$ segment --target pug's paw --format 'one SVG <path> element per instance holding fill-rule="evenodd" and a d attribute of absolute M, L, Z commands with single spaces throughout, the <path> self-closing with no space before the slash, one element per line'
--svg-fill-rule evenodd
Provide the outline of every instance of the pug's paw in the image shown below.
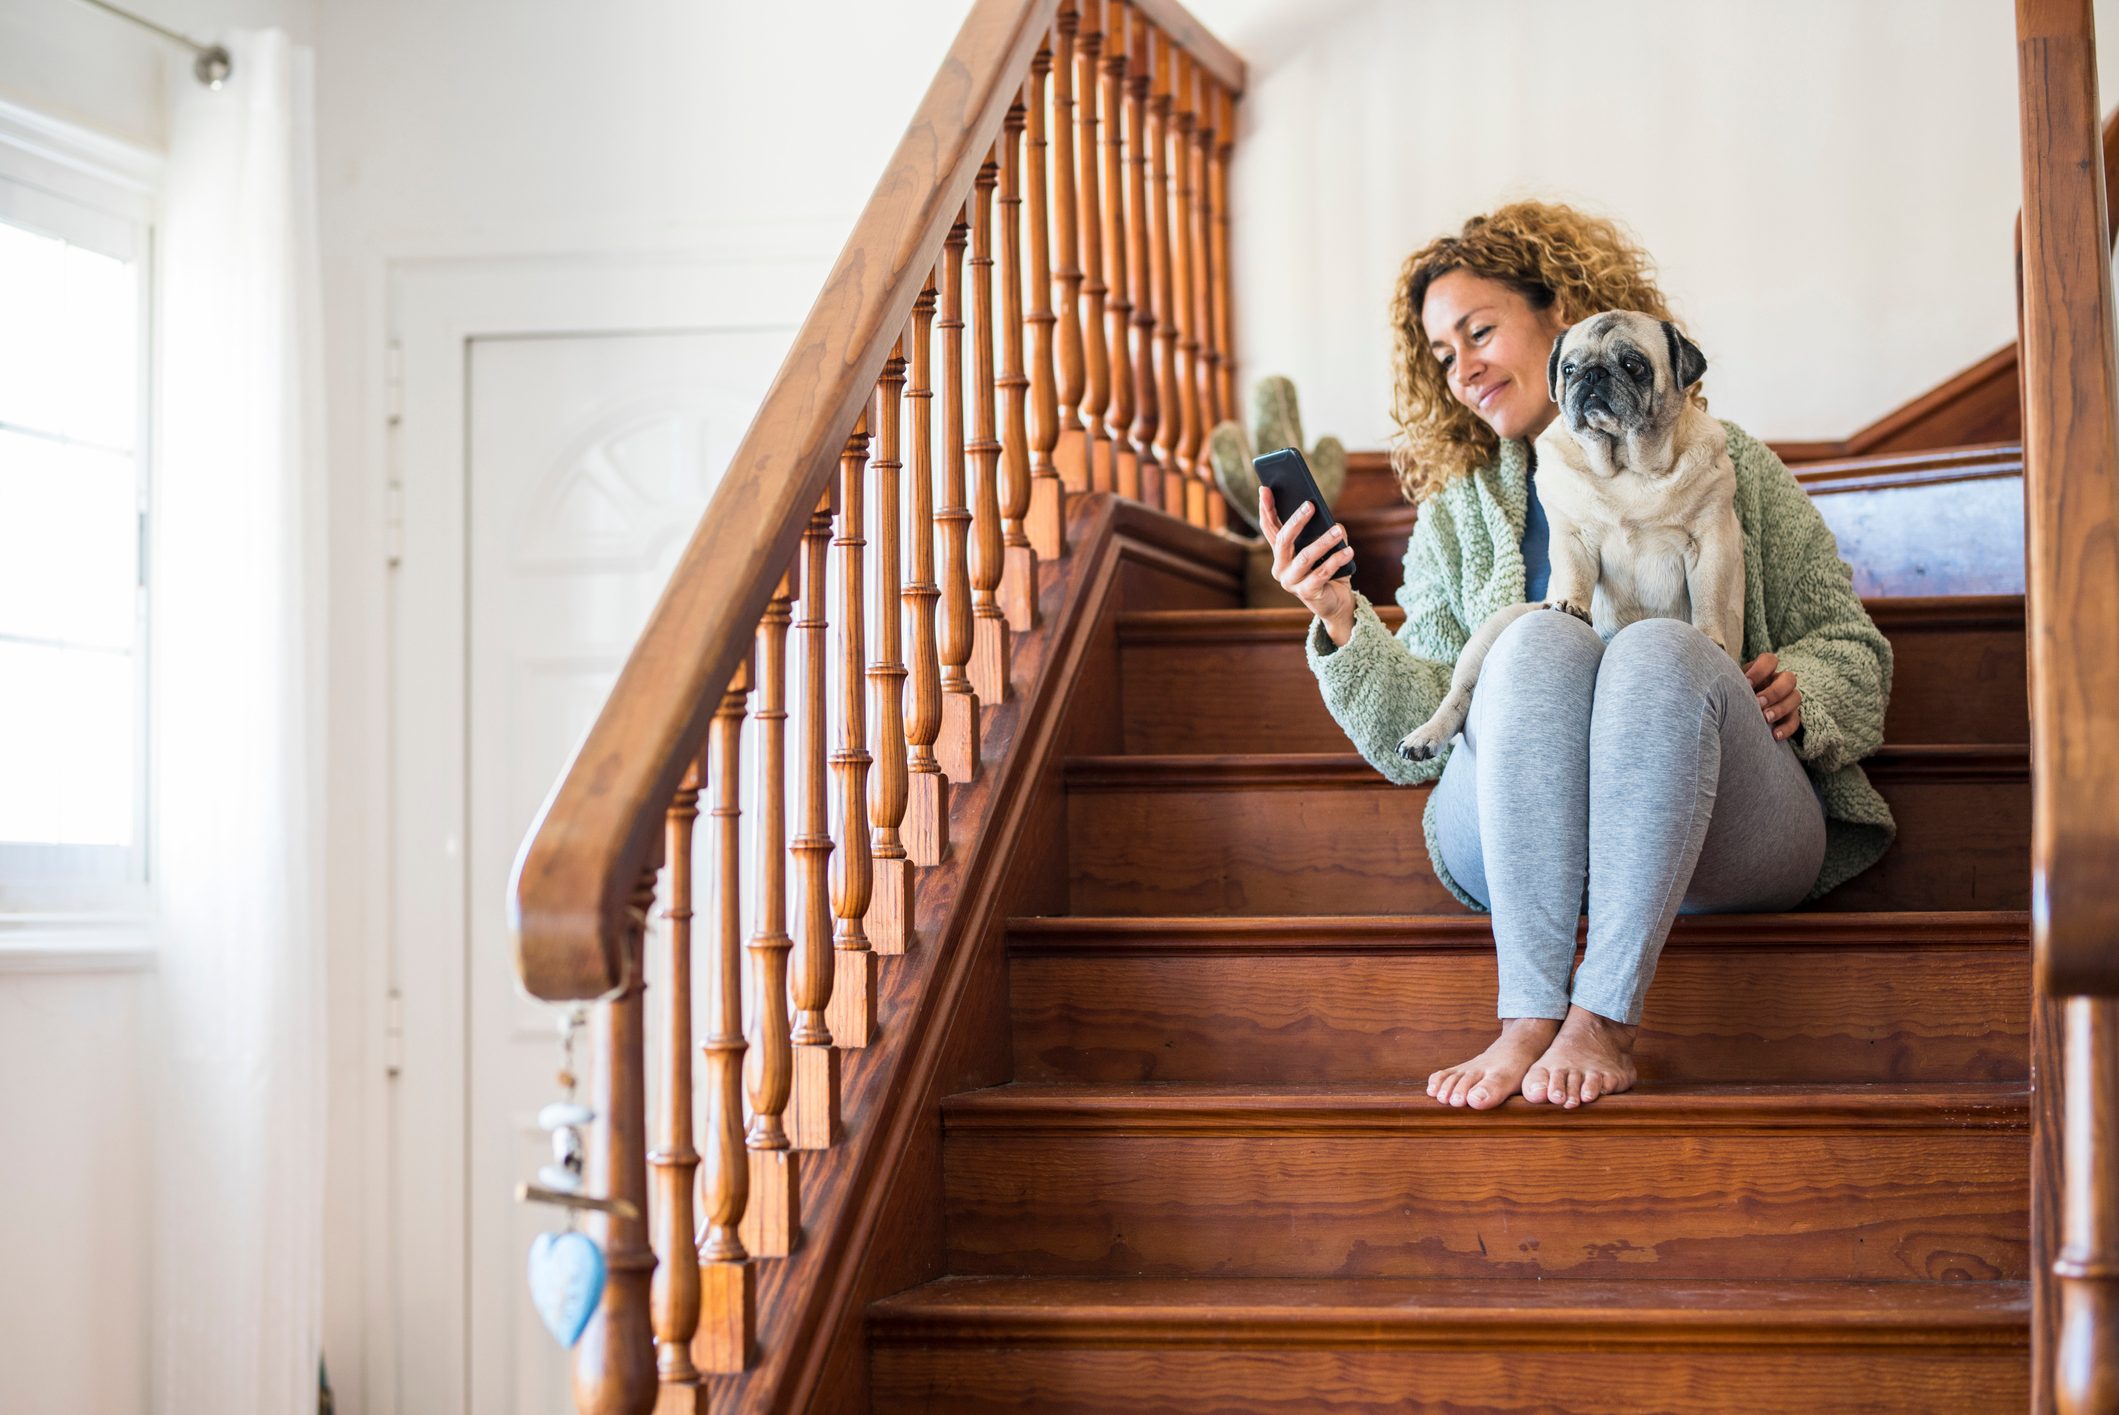
<path fill-rule="evenodd" d="M 1545 603 L 1545 608 L 1561 611 L 1572 615 L 1586 624 L 1592 623 L 1591 614 L 1587 608 L 1568 600 L 1550 600 Z"/>
<path fill-rule="evenodd" d="M 1418 762 L 1430 760 L 1439 755 L 1455 732 L 1454 726 L 1432 719 L 1405 737 L 1398 746 L 1399 755 L 1407 761 Z"/>

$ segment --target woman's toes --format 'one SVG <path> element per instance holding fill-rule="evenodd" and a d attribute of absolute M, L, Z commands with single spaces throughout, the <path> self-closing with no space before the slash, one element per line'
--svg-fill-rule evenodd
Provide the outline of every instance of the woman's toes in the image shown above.
<path fill-rule="evenodd" d="M 1549 1069 L 1541 1065 L 1534 1065 L 1526 1073 L 1522 1083 L 1521 1091 L 1526 1101 L 1533 1103 L 1543 1103 L 1547 1098 L 1550 1081 Z"/>
<path fill-rule="evenodd" d="M 1472 1108 L 1483 1109 L 1488 1108 L 1493 1104 L 1490 1089 L 1487 1085 L 1482 1083 L 1474 1086 L 1469 1095 L 1469 1102 Z"/>

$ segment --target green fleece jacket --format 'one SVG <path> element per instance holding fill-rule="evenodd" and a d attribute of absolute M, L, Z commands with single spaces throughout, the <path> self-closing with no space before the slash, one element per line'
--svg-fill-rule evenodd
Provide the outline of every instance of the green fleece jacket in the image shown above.
<path fill-rule="evenodd" d="M 1802 690 L 1802 725 L 1791 741 L 1820 790 L 1828 822 L 1824 861 L 1808 897 L 1814 899 L 1878 861 L 1896 832 L 1890 810 L 1856 763 L 1879 748 L 1893 668 L 1892 648 L 1864 610 L 1830 528 L 1777 454 L 1725 421 L 1737 481 L 1736 509 L 1744 537 L 1745 583 L 1744 662 L 1770 650 Z M 1329 711 L 1364 757 L 1392 782 L 1412 784 L 1438 779 L 1449 752 L 1416 764 L 1399 756 L 1396 744 L 1436 710 L 1471 631 L 1493 612 L 1526 597 L 1521 543 L 1527 511 L 1528 443 L 1504 440 L 1497 461 L 1458 478 L 1424 501 L 1409 540 L 1398 598 L 1406 620 L 1394 637 L 1366 598 L 1356 591 L 1354 629 L 1345 646 L 1334 646 L 1320 618 L 1311 622 L 1305 652 Z M 1433 796 L 1424 814 L 1425 838 L 1437 875 L 1454 896 L 1475 910 L 1481 906 L 1450 878 L 1437 845 Z"/>

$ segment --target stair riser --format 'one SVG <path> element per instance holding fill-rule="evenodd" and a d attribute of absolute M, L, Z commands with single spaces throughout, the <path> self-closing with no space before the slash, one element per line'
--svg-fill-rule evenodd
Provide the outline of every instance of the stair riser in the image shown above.
<path fill-rule="evenodd" d="M 1068 792 L 1072 913 L 1147 915 L 1252 915 L 1456 912 L 1461 908 L 1435 878 L 1424 843 L 1421 814 L 1431 787 L 1395 787 L 1378 776 L 1367 782 L 1274 787 L 1259 785 L 1100 786 Z M 2030 791 L 2027 780 L 1892 779 L 1880 774 L 1876 782 L 1900 825 L 1897 840 L 1882 863 L 1819 901 L 1829 909 L 2023 909 L 2028 904 Z"/>
<path fill-rule="evenodd" d="M 1286 639 L 1234 634 L 1227 639 L 1134 637 L 1122 640 L 1121 663 L 1125 751 L 1136 753 L 1338 752 L 1348 750 L 1348 739 L 1329 715 L 1306 663 L 1298 630 Z M 2019 627 L 1909 628 L 1894 634 L 1894 684 L 1886 715 L 1885 741 L 1896 743 L 2020 743 L 2028 740 L 2025 633 Z"/>
<path fill-rule="evenodd" d="M 1565 1411 L 1572 1415 L 1632 1415 L 1649 1410 L 1681 1415 L 1727 1415 L 1731 1411 L 1850 1415 L 1900 1411 L 1922 1415 L 1979 1415 L 2026 1408 L 2029 1396 L 2029 1359 L 2023 1350 L 1855 1349 L 1684 1352 L 1508 1350 L 1376 1351 L 1359 1349 L 1223 1350 L 1116 1348 L 919 1349 L 883 1345 L 873 1355 L 872 1409 L 879 1415 L 946 1412 L 952 1415 L 1109 1415 L 1312 1415 L 1319 1411 L 1465 1415 Z"/>
<path fill-rule="evenodd" d="M 1484 1135 L 1423 1130 L 1341 1133 L 971 1130 L 948 1134 L 944 1150 L 948 1271 L 958 1274 L 1048 1276 L 1512 1277 L 1866 1279 L 2020 1279 L 2027 1273 L 2029 1144 L 2020 1129 L 1597 1130 L 1587 1111 L 1582 1126 Z"/>
<path fill-rule="evenodd" d="M 1034 1082 L 1387 1083 L 1416 1079 L 1477 1053 L 1494 1038 L 1496 985 L 1493 955 L 1443 952 L 1351 956 L 1265 950 L 1206 956 L 1016 958 L 1010 965 L 1017 1080 Z M 1648 999 L 1636 1056 L 1645 1079 L 1740 1082 L 2022 1081 L 2028 1071 L 2028 957 L 2024 949 L 1690 949 L 1666 948 Z"/>

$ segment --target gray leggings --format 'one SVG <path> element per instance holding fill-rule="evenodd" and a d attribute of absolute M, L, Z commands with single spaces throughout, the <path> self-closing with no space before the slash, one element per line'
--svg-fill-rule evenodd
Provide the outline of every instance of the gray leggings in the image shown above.
<path fill-rule="evenodd" d="M 1823 807 L 1790 742 L 1776 742 L 1742 670 L 1689 622 L 1667 619 L 1638 620 L 1605 643 L 1592 628 L 1565 612 L 1533 612 L 1511 624 L 1484 660 L 1464 728 L 1436 789 L 1440 852 L 1453 879 L 1491 909 L 1498 956 L 1499 1017 L 1565 1018 L 1571 1001 L 1608 1019 L 1635 1024 L 1675 914 L 1788 909 L 1803 900 L 1818 876 L 1825 845 Z M 1582 967 L 1569 986 L 1586 874 L 1589 929 Z"/>

